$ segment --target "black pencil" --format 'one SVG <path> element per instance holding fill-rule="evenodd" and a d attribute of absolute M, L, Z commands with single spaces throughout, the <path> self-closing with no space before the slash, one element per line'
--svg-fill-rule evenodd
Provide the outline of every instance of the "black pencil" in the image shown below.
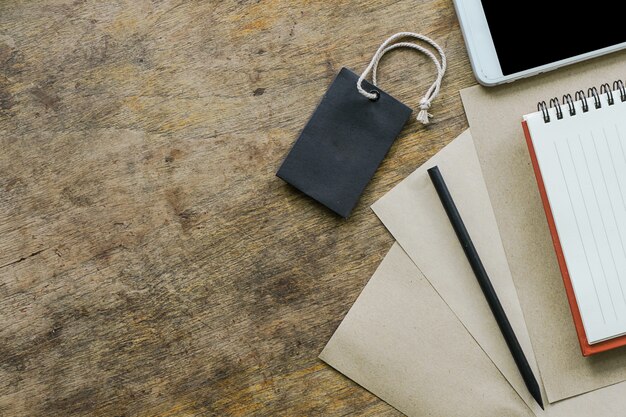
<path fill-rule="evenodd" d="M 539 405 L 544 408 L 538 383 L 527 360 L 494 289 L 466 228 L 451 196 L 439 169 L 435 167 L 428 169 L 428 173 L 468 260 L 507 344 L 509 349 L 524 380 L 526 386 Z"/>

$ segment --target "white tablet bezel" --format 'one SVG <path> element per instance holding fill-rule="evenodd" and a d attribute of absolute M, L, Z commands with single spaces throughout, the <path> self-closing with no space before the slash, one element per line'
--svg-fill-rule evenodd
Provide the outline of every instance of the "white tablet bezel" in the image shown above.
<path fill-rule="evenodd" d="M 626 42 L 554 62 L 534 68 L 505 76 L 502 72 L 483 8 L 480 0 L 453 0 L 467 48 L 473 70 L 478 81 L 484 86 L 492 86 L 512 81 L 545 72 L 574 63 L 626 48 Z"/>

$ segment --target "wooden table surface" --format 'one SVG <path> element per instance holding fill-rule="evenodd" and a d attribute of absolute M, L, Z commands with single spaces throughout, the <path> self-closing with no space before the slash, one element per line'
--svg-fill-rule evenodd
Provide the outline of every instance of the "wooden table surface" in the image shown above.
<path fill-rule="evenodd" d="M 451 0 L 411 1 L 382 0 L 339 2 L 286 1 L 50 0 L 36 2 L 4 0 L 0 6 L 0 416 L 258 416 L 338 415 L 395 416 L 399 413 L 316 358 L 391 245 L 393 240 L 368 206 L 467 127 L 458 91 L 475 83 Z M 449 57 L 449 69 L 440 95 L 433 104 L 434 123 L 426 128 L 411 120 L 399 137 L 348 221 L 339 219 L 274 177 L 276 170 L 335 74 L 343 65 L 360 73 L 385 37 L 402 30 L 421 32 L 441 43 Z M 414 109 L 436 72 L 431 62 L 413 51 L 396 51 L 382 62 L 380 86 Z"/>

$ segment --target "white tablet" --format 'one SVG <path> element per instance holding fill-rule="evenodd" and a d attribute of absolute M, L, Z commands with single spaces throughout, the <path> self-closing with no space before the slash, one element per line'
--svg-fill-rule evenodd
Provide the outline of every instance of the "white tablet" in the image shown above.
<path fill-rule="evenodd" d="M 626 31 L 623 21 L 625 2 L 597 0 L 587 2 L 534 0 L 518 1 L 496 0 L 454 0 L 473 70 L 479 82 L 484 85 L 491 86 L 548 71 L 573 63 L 626 48 Z"/>

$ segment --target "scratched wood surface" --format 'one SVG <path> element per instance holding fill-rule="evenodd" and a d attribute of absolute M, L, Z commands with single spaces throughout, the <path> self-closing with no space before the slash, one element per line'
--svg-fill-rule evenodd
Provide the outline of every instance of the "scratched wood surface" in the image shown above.
<path fill-rule="evenodd" d="M 458 91 L 474 82 L 451 0 L 384 0 L 333 2 L 288 1 L 48 0 L 39 2 L 3 0 L 0 7 L 0 416 L 244 416 L 346 415 L 395 416 L 399 413 L 316 358 L 393 242 L 368 206 L 467 127 Z M 426 129 L 413 121 L 407 125 L 349 220 L 342 221 L 280 181 L 274 173 L 334 75 L 343 65 L 360 72 L 383 39 L 400 29 L 421 32 L 439 41 L 449 55 L 449 68 L 441 94 L 431 109 L 436 122 Z M 393 52 L 382 64 L 379 81 L 384 89 L 414 108 L 436 72 L 429 61 L 413 51 Z"/>

